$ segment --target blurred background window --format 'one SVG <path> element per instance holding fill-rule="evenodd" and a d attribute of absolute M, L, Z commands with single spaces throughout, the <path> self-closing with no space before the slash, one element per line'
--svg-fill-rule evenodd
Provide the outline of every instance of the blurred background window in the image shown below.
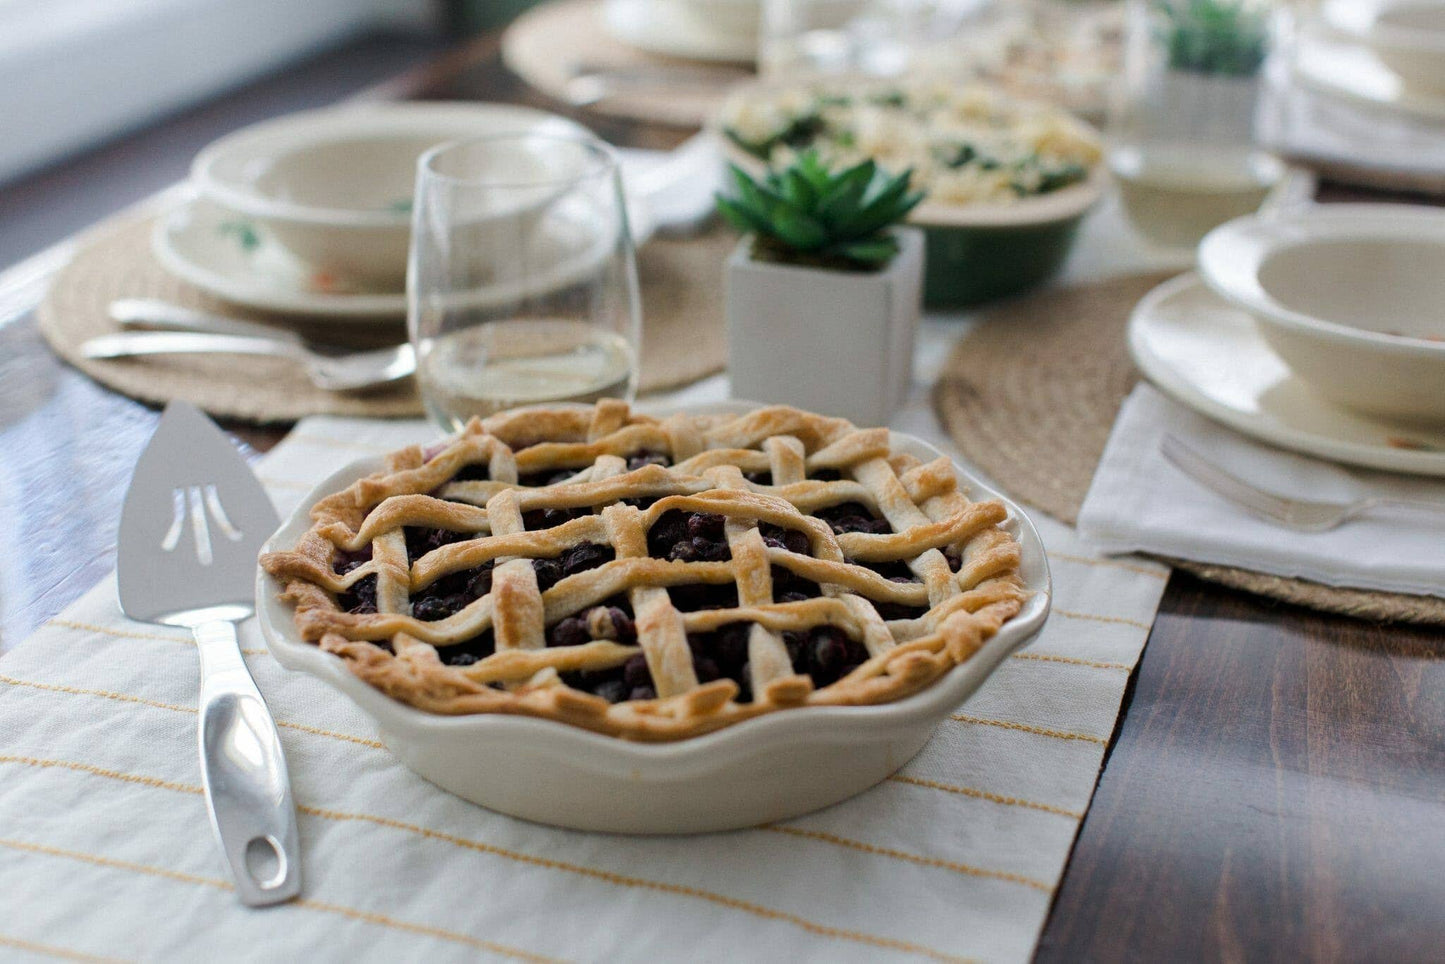
<path fill-rule="evenodd" d="M 49 162 L 231 88 L 312 53 L 367 33 L 383 30 L 428 32 L 474 28 L 524 5 L 517 0 L 459 3 L 442 0 L 0 0 L 0 184 Z"/>

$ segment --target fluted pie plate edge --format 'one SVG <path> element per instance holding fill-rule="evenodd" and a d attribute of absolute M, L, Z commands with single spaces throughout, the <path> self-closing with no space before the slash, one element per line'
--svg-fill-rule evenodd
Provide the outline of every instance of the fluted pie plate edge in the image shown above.
<path fill-rule="evenodd" d="M 1001 662 L 1040 633 L 1051 608 L 1051 580 L 1040 536 L 1020 508 L 956 465 L 960 482 L 974 499 L 999 499 L 1009 509 L 1005 527 L 1021 545 L 1021 575 L 1030 595 L 1021 610 L 964 663 L 921 692 L 895 702 L 868 706 L 806 707 L 768 714 L 699 736 L 666 743 L 631 742 L 552 720 L 500 714 L 453 716 L 429 713 L 393 699 L 353 674 L 339 658 L 299 638 L 279 581 L 257 566 L 257 616 L 268 650 L 285 668 L 314 676 L 339 690 L 375 722 L 380 739 L 402 762 L 427 780 L 471 802 L 508 815 L 572 829 L 628 833 L 689 833 L 735 829 L 788 818 L 840 802 L 889 777 L 920 751 L 938 725 L 975 692 Z M 311 524 L 309 513 L 314 503 L 385 467 L 381 455 L 348 463 L 310 490 L 266 544 L 262 552 L 290 550 Z M 930 461 L 943 454 L 930 444 L 907 434 L 891 432 L 893 449 Z M 652 413 L 746 411 L 753 405 L 721 403 Z"/>

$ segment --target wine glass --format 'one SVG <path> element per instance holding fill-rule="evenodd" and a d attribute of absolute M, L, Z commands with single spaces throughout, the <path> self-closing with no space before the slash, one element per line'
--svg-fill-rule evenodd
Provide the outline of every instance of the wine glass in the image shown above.
<path fill-rule="evenodd" d="M 419 158 L 407 279 L 408 325 L 417 360 L 417 380 L 427 413 L 447 430 L 456 431 L 469 419 L 512 407 L 569 401 L 588 402 L 607 397 L 631 400 L 636 391 L 641 323 L 633 246 L 616 158 L 604 143 L 587 137 L 530 132 L 504 134 L 438 146 Z"/>

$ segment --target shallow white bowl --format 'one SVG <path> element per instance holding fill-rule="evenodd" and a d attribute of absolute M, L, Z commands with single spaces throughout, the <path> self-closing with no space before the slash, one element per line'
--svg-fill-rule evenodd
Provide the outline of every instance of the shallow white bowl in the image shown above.
<path fill-rule="evenodd" d="M 1445 4 L 1437 0 L 1386 0 L 1374 4 L 1351 0 L 1333 0 L 1322 9 L 1326 22 L 1338 32 L 1370 48 L 1378 58 L 1407 84 L 1418 89 L 1440 92 L 1445 90 Z"/>
<path fill-rule="evenodd" d="M 1010 512 L 1006 526 L 1022 545 L 1023 577 L 1032 594 L 1021 612 L 964 665 L 958 667 L 923 692 L 891 704 L 863 707 L 811 707 L 781 711 L 695 738 L 660 745 L 627 742 L 554 721 L 499 715 L 445 716 L 424 712 L 389 698 L 352 674 L 339 659 L 298 638 L 290 607 L 279 600 L 280 584 L 258 568 L 256 612 L 269 649 L 281 665 L 319 677 L 339 690 L 375 720 L 381 740 L 411 769 L 446 790 L 496 811 L 539 822 L 583 830 L 632 833 L 687 833 L 734 829 L 783 819 L 836 803 L 869 788 L 899 769 L 923 747 L 938 724 L 968 698 L 1007 656 L 1037 635 L 1049 614 L 1052 583 L 1039 534 L 1017 506 L 1004 500 Z M 362 459 L 339 470 L 311 491 L 264 547 L 264 551 L 290 549 L 310 525 L 309 511 L 316 501 L 383 467 L 381 458 Z M 894 448 L 928 460 L 940 456 L 935 448 L 912 436 L 893 433 Z M 975 498 L 1002 498 L 961 471 L 961 478 Z"/>
<path fill-rule="evenodd" d="M 1338 205 L 1309 207 L 1268 218 L 1254 216 L 1227 223 L 1206 236 L 1198 251 L 1200 275 L 1212 291 L 1253 314 L 1265 339 L 1291 369 L 1323 398 L 1362 412 L 1410 421 L 1445 422 L 1445 210 L 1403 205 Z"/>
<path fill-rule="evenodd" d="M 201 151 L 192 164 L 191 179 L 201 196 L 259 223 L 268 235 L 302 261 L 318 269 L 375 288 L 399 290 L 404 282 L 411 223 L 410 210 L 418 156 L 430 148 L 445 142 L 499 134 L 524 132 L 576 137 L 592 136 L 582 125 L 542 111 L 512 105 L 417 103 L 355 106 L 308 111 L 253 125 L 216 140 Z"/>

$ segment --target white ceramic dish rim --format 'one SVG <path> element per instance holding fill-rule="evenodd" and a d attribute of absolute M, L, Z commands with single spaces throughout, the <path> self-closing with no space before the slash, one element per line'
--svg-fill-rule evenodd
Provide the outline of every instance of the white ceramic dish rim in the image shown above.
<path fill-rule="evenodd" d="M 1258 276 L 1269 257 L 1278 252 L 1319 242 L 1382 240 L 1433 240 L 1445 246 L 1445 212 L 1410 205 L 1380 204 L 1340 204 L 1240 218 L 1215 228 L 1203 239 L 1198 250 L 1199 275 L 1214 292 L 1226 300 L 1283 327 L 1326 339 L 1344 346 L 1369 348 L 1399 355 L 1445 357 L 1445 342 L 1372 331 L 1317 318 L 1286 307 L 1265 290 Z"/>
<path fill-rule="evenodd" d="M 1046 555 L 1036 529 L 1018 506 L 960 469 L 960 480 L 978 497 L 1003 500 L 1024 554 L 1024 570 L 1035 574 L 1028 587 L 1034 591 L 1021 611 L 970 659 L 918 694 L 892 703 L 858 707 L 807 707 L 764 715 L 705 735 L 667 743 L 643 743 L 618 739 L 552 720 L 497 714 L 451 716 L 429 713 L 392 699 L 348 671 L 341 659 L 297 638 L 290 607 L 280 600 L 278 583 L 258 566 L 256 586 L 257 619 L 270 652 L 285 667 L 312 675 L 337 688 L 387 731 L 415 740 L 459 733 L 527 741 L 539 755 L 566 758 L 570 764 L 610 774 L 623 767 L 638 779 L 675 780 L 696 772 L 710 770 L 769 745 L 801 739 L 849 741 L 858 732 L 910 724 L 934 717 L 939 720 L 965 700 L 980 683 L 971 679 L 970 666 L 979 661 L 995 664 L 1039 633 L 1050 612 L 1052 587 Z M 382 467 L 381 455 L 353 461 L 328 477 L 307 494 L 262 549 L 266 552 L 289 548 L 310 525 L 309 510 L 315 501 Z M 929 443 L 908 434 L 893 432 L 894 443 L 934 457 L 942 454 Z M 681 412 L 749 411 L 755 403 L 731 402 L 670 409 Z"/>
<path fill-rule="evenodd" d="M 1445 453 L 1396 448 L 1385 445 L 1367 445 L 1282 426 L 1271 419 L 1223 403 L 1202 391 L 1165 359 L 1155 355 L 1149 348 L 1145 330 L 1160 304 L 1195 286 L 1211 291 L 1195 272 L 1187 272 L 1161 284 L 1146 295 L 1133 310 L 1128 323 L 1126 339 L 1131 359 L 1153 385 L 1181 404 L 1246 435 L 1291 451 L 1367 468 L 1445 478 Z M 1259 350 L 1270 351 L 1261 336 Z M 1382 423 L 1382 436 L 1388 434 L 1389 428 Z"/>
<path fill-rule="evenodd" d="M 1046 194 L 1025 197 L 1009 204 L 950 204 L 925 200 L 910 213 L 906 223 L 925 228 L 1002 228 L 1036 226 L 1065 221 L 1083 215 L 1099 201 L 1110 178 L 1101 160 L 1092 166 L 1085 180 Z M 768 166 L 763 160 L 744 150 L 727 135 L 722 118 L 736 98 L 776 89 L 784 89 L 795 85 L 753 82 L 736 87 L 709 121 L 709 128 L 716 142 L 722 145 L 727 158 L 755 176 L 765 172 Z M 1095 127 L 1070 114 L 1074 121 L 1097 134 Z M 879 86 L 878 80 L 859 80 L 854 83 Z"/>
<path fill-rule="evenodd" d="M 229 276 L 188 255 L 175 240 L 183 232 L 178 223 L 195 204 L 212 205 L 217 212 L 223 210 L 209 199 L 190 197 L 161 216 L 153 227 L 150 240 L 153 254 L 165 270 L 192 285 L 229 302 L 284 314 L 325 317 L 374 323 L 390 323 L 407 314 L 406 292 L 368 293 L 318 293 L 266 283 L 260 280 L 249 283 Z"/>
<path fill-rule="evenodd" d="M 651 53 L 683 59 L 722 63 L 742 64 L 755 62 L 757 54 L 757 37 L 696 29 L 690 20 L 669 16 L 660 24 L 656 18 L 657 9 L 644 0 L 605 0 L 603 11 L 604 24 L 610 34 L 623 43 Z M 694 0 L 681 0 L 678 6 L 695 6 L 700 8 L 696 13 L 706 14 L 705 4 Z M 722 5 L 741 7 L 745 5 L 745 0 L 711 0 Z"/>
<path fill-rule="evenodd" d="M 344 227 L 409 227 L 411 212 L 362 210 L 304 205 L 273 198 L 255 191 L 247 182 L 226 180 L 219 169 L 236 155 L 251 156 L 372 136 L 438 134 L 436 145 L 510 133 L 547 133 L 591 139 L 595 136 L 580 124 L 548 112 L 516 105 L 489 103 L 424 103 L 356 105 L 305 111 L 251 125 L 224 136 L 203 148 L 192 162 L 190 178 L 200 193 L 225 206 L 252 217 Z M 481 130 L 483 124 L 497 124 L 494 130 Z"/>
<path fill-rule="evenodd" d="M 1358 17 L 1349 15 L 1357 11 L 1347 9 L 1339 0 L 1335 0 L 1322 7 L 1322 18 L 1331 29 L 1343 36 L 1360 41 L 1372 46 L 1445 54 L 1445 31 L 1418 30 L 1380 22 L 1378 18 L 1391 3 L 1381 3 L 1374 10 L 1364 9 Z M 1351 7 L 1356 0 L 1345 0 Z M 1417 6 L 1423 4 L 1399 4 Z"/>

